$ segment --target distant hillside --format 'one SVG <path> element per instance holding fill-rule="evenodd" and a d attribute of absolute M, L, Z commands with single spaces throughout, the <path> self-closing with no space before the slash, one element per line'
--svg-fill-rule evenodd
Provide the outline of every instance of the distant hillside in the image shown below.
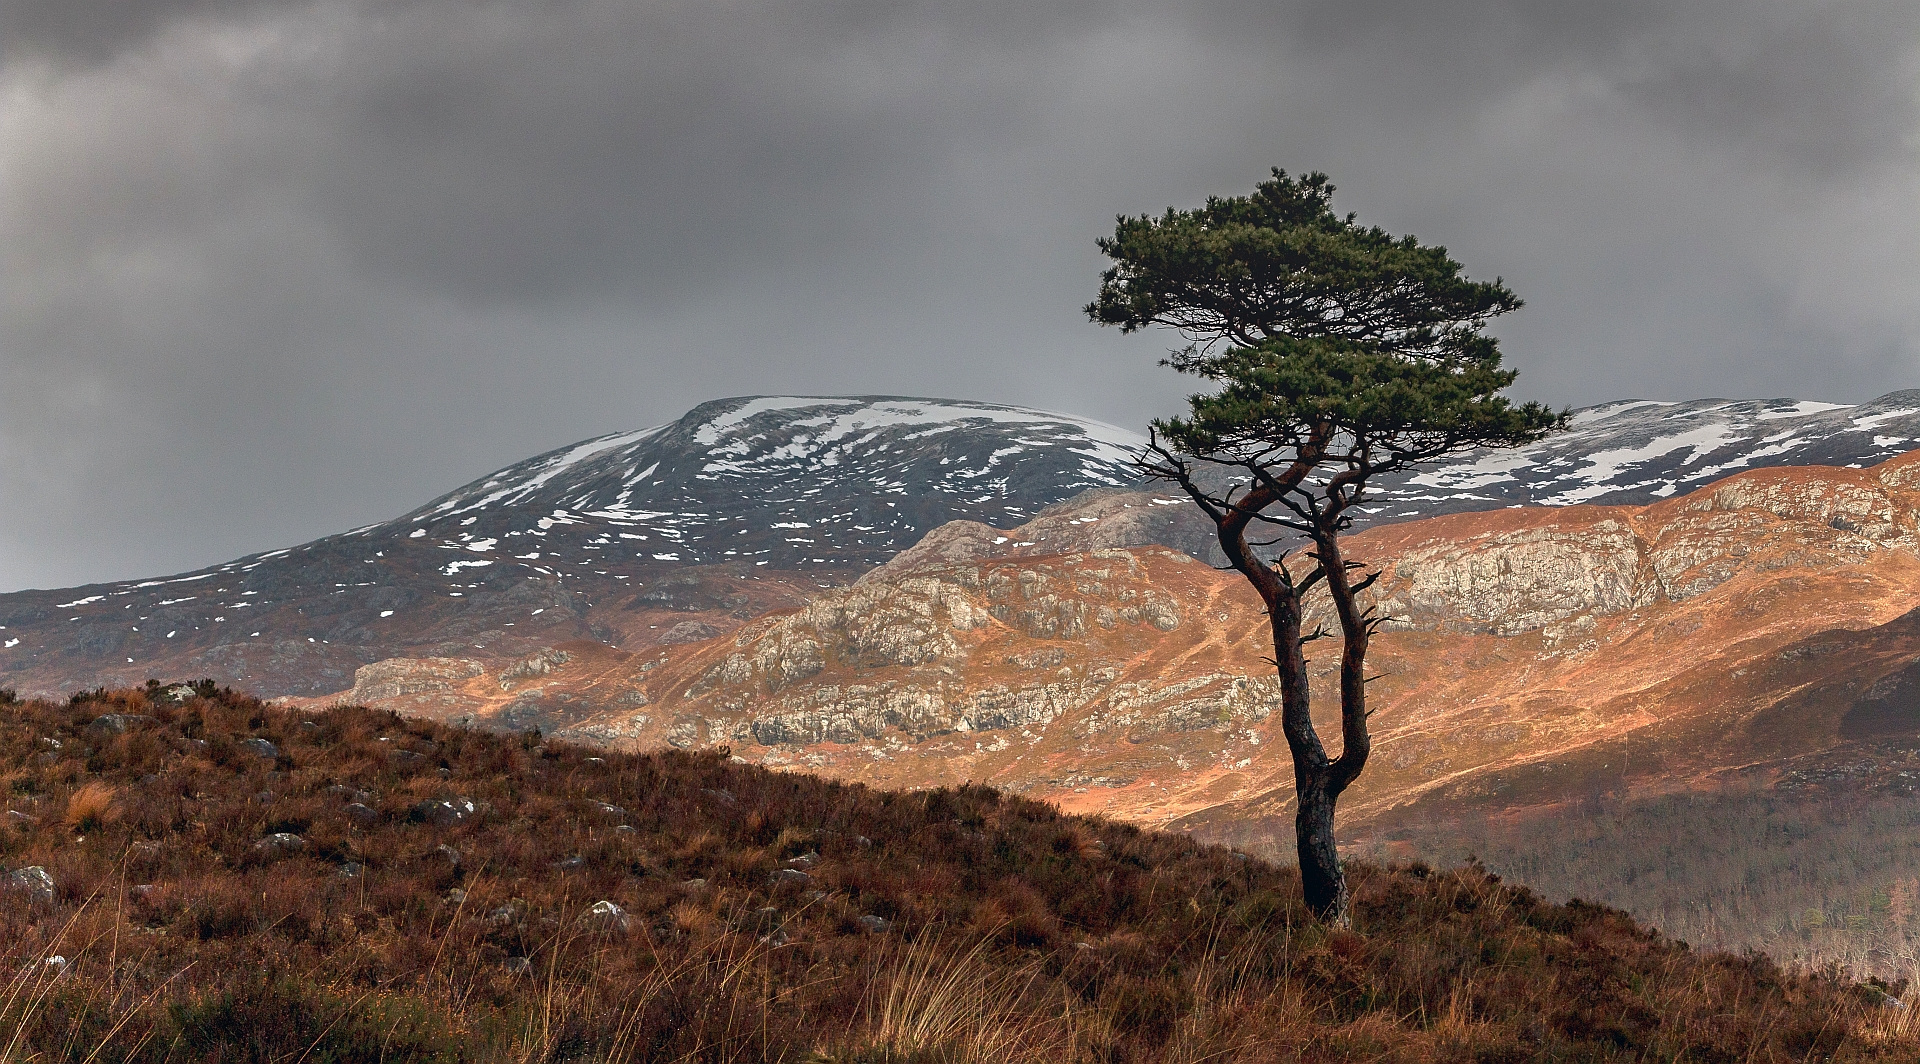
<path fill-rule="evenodd" d="M 1305 919 L 1293 873 L 1221 848 L 1057 810 L 975 785 L 904 794 L 730 763 L 722 754 L 601 752 L 526 736 L 456 730 L 356 708 L 302 715 L 207 686 L 103 692 L 59 703 L 0 704 L 0 759 L 8 768 L 0 904 L 0 1021 L 11 1059 L 155 1062 L 643 1061 L 906 1062 L 1371 1062 L 1908 1061 L 1920 1051 L 1909 1015 L 1880 988 L 1784 971 L 1762 956 L 1696 953 L 1601 907 L 1549 904 L 1476 868 L 1354 867 L 1356 929 L 1331 933 Z"/>
<path fill-rule="evenodd" d="M 388 662 L 366 670 L 347 698 L 415 714 L 542 727 L 620 745 L 730 746 L 739 756 L 900 787 L 981 780 L 1084 810 L 1231 832 L 1245 842 L 1290 834 L 1291 769 L 1277 731 L 1268 629 L 1242 579 L 1165 547 L 1111 547 L 1160 530 L 1155 495 L 1112 493 L 1007 530 L 951 525 L 851 586 L 818 590 L 802 607 L 753 620 L 728 636 L 635 653 L 576 643 L 494 668 L 469 657 Z M 1372 599 L 1394 621 L 1379 634 L 1370 660 L 1377 760 L 1343 802 L 1349 824 L 1416 808 L 1541 806 L 1593 791 L 1668 790 L 1789 769 L 1794 759 L 1828 757 L 1867 736 L 1920 738 L 1920 718 L 1853 710 L 1843 691 L 1815 703 L 1811 691 L 1909 668 L 1899 654 L 1849 652 L 1859 665 L 1836 675 L 1833 652 L 1794 649 L 1850 641 L 1904 616 L 1920 596 L 1920 452 L 1870 469 L 1782 468 L 1747 472 L 1690 495 L 1645 507 L 1519 508 L 1374 527 L 1351 537 L 1347 553 L 1383 570 Z M 1330 655 L 1314 654 L 1324 712 L 1334 712 Z"/>

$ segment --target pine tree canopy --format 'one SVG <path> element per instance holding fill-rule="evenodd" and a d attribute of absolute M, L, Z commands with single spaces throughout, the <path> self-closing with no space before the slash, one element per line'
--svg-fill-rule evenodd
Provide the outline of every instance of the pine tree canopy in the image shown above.
<path fill-rule="evenodd" d="M 1114 264 L 1102 274 L 1098 298 L 1084 309 L 1094 321 L 1130 332 L 1153 324 L 1173 328 L 1193 343 L 1169 357 L 1167 365 L 1221 385 L 1217 393 L 1191 396 L 1191 416 L 1154 422 L 1160 437 L 1179 451 L 1247 467 L 1301 461 L 1343 465 L 1365 476 L 1475 447 L 1523 445 L 1562 423 L 1564 417 L 1537 403 L 1516 404 L 1497 394 L 1514 382 L 1515 371 L 1502 368 L 1498 341 L 1483 332 L 1490 319 L 1522 306 L 1504 283 L 1470 281 L 1443 247 L 1431 247 L 1333 213 L 1333 186 L 1323 173 L 1293 178 L 1277 168 L 1249 197 L 1210 198 L 1204 208 L 1119 219 L 1114 234 L 1098 244 Z"/>

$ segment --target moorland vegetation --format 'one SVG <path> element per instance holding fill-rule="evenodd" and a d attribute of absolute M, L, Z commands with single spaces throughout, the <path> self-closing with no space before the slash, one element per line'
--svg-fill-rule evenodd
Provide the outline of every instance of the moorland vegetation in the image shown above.
<path fill-rule="evenodd" d="M 1351 866 L 1352 928 L 1329 928 L 1304 906 L 1297 872 L 1177 835 L 1083 817 L 977 786 L 898 793 L 736 764 L 722 752 L 612 753 L 519 735 L 452 728 L 358 708 L 294 712 L 210 684 L 107 691 L 0 705 L 6 827 L 0 830 L 0 1060 L 289 1062 L 430 1061 L 1909 1061 L 1920 1048 L 1894 987 L 1784 970 L 1765 957 L 1695 952 L 1598 905 L 1549 903 L 1476 867 Z"/>

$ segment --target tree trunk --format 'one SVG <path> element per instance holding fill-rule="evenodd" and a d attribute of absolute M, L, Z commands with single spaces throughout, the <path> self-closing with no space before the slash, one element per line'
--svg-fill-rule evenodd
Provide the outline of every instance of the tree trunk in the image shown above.
<path fill-rule="evenodd" d="M 1334 835 L 1335 801 L 1364 767 L 1370 745 L 1364 702 L 1364 663 L 1369 627 L 1354 594 L 1366 585 L 1351 585 L 1337 539 L 1339 515 L 1349 501 L 1334 485 L 1338 507 L 1315 514 L 1323 524 L 1315 530 L 1316 574 L 1297 582 L 1283 564 L 1260 559 L 1244 536 L 1252 518 L 1299 486 L 1314 466 L 1330 429 L 1321 432 L 1281 479 L 1258 482 L 1237 500 L 1215 500 L 1196 484 L 1189 468 L 1170 452 L 1155 447 L 1168 464 L 1158 474 L 1179 483 L 1216 523 L 1220 545 L 1232 567 L 1248 579 L 1265 604 L 1274 648 L 1273 662 L 1281 687 L 1281 727 L 1293 760 L 1297 796 L 1296 837 L 1304 899 L 1318 920 L 1340 929 L 1350 927 L 1350 898 Z M 1309 677 L 1304 652 L 1302 596 L 1317 579 L 1325 579 L 1340 616 L 1344 646 L 1341 675 L 1343 753 L 1339 759 L 1329 759 L 1312 721 Z"/>
<path fill-rule="evenodd" d="M 1350 927 L 1350 897 L 1344 873 L 1340 865 L 1333 827 L 1336 797 L 1327 787 L 1326 772 L 1322 771 L 1308 776 L 1296 776 L 1297 812 L 1295 817 L 1297 853 L 1305 902 L 1319 920 L 1326 925 L 1344 929 Z"/>

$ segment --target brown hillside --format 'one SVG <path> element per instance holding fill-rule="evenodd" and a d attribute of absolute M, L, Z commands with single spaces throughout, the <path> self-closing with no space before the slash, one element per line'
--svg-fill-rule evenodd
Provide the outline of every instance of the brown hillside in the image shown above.
<path fill-rule="evenodd" d="M 1879 988 L 1784 972 L 1763 957 L 1695 953 L 1596 905 L 1550 905 L 1478 868 L 1355 867 L 1355 932 L 1328 932 L 1305 920 L 1292 871 L 1219 848 L 972 787 L 901 794 L 732 763 L 713 753 L 628 754 L 446 727 L 356 708 L 307 715 L 204 686 L 91 693 L 66 703 L 0 703 L 0 762 L 8 766 L 0 900 L 7 1059 L 146 1062 L 395 1061 L 1164 1062 L 1896 1061 L 1920 1053 L 1905 1013 Z"/>

